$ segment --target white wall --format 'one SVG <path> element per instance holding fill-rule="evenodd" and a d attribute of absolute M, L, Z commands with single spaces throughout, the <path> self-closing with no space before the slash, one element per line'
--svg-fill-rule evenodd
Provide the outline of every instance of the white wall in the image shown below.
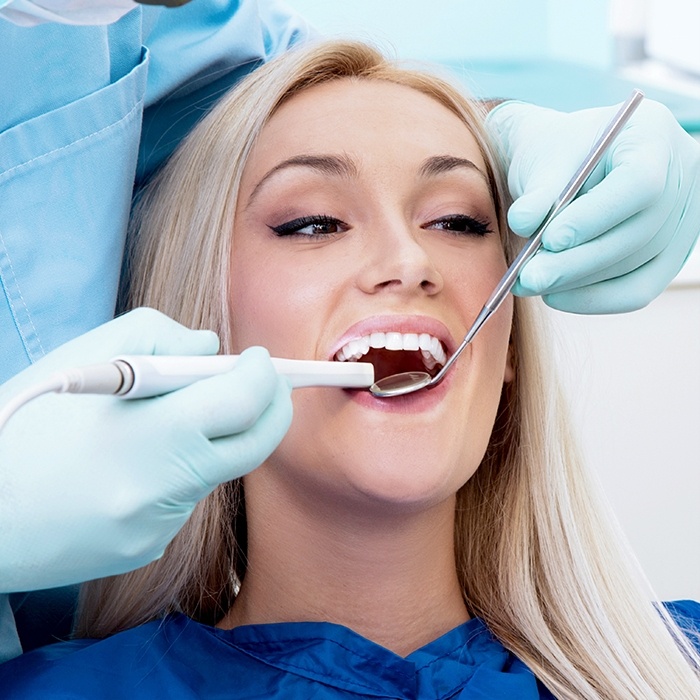
<path fill-rule="evenodd" d="M 485 2 L 477 0 L 382 0 L 287 0 L 325 35 L 350 34 L 386 40 L 404 58 L 436 61 L 510 59 L 553 57 L 600 67 L 609 67 L 611 58 L 611 42 L 608 33 L 608 0 L 492 0 Z"/>
<path fill-rule="evenodd" d="M 343 34 L 385 40 L 396 49 L 399 56 L 411 59 L 445 61 L 475 58 L 482 59 L 503 58 L 507 59 L 542 56 L 547 52 L 547 3 L 555 0 L 490 0 L 486 2 L 478 0 L 380 0 L 287 0 L 290 4 L 326 35 Z"/>
<path fill-rule="evenodd" d="M 562 377 L 569 394 L 586 460 L 596 472 L 628 538 L 661 599 L 700 598 L 700 284 L 672 286 L 646 309 L 624 315 L 589 317 L 550 312 L 555 329 Z"/>
<path fill-rule="evenodd" d="M 695 0 L 648 0 L 647 43 L 647 51 L 650 56 L 666 63 L 673 67 L 700 77 L 700 4 Z"/>
<path fill-rule="evenodd" d="M 547 9 L 547 41 L 546 52 L 549 57 L 575 63 L 581 63 L 599 68 L 607 68 L 611 66 L 613 55 L 612 39 L 609 33 L 609 0 L 548 0 Z"/>

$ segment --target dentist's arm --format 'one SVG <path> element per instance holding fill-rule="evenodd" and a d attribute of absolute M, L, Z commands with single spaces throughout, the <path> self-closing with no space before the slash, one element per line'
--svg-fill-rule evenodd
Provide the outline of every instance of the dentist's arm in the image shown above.
<path fill-rule="evenodd" d="M 580 195 L 552 223 L 543 236 L 543 249 L 524 267 L 513 293 L 521 295 L 542 295 L 546 303 L 554 308 L 579 313 L 612 313 L 640 309 L 661 293 L 682 267 L 700 232 L 700 144 L 683 130 L 665 106 L 648 99 L 642 103 Z M 518 235 L 529 236 L 535 230 L 617 107 L 594 109 L 565 113 L 518 102 L 504 102 L 489 113 L 488 122 L 501 140 L 509 163 L 508 184 L 515 201 L 508 214 L 510 226 Z"/>
<path fill-rule="evenodd" d="M 130 401 L 108 396 L 54 394 L 39 397 L 18 410 L 0 434 L 0 592 L 47 588 L 128 571 L 154 561 L 188 518 L 196 504 L 219 484 L 249 472 L 265 460 L 285 435 L 291 420 L 290 388 L 286 380 L 276 373 L 265 350 L 257 347 L 244 352 L 234 370 L 157 398 Z M 140 309 L 110 322 L 58 348 L 0 388 L 0 406 L 21 391 L 61 369 L 107 361 L 119 354 L 215 354 L 219 344 L 214 332 L 193 331 L 152 310 Z"/>

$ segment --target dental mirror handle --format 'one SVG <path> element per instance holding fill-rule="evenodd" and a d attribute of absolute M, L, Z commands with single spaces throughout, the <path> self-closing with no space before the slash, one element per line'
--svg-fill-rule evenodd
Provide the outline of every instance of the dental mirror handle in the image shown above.
<path fill-rule="evenodd" d="M 112 363 L 120 369 L 124 378 L 121 388 L 115 393 L 122 398 L 142 398 L 160 395 L 182 388 L 196 381 L 232 370 L 237 362 L 239 355 L 183 356 L 124 355 L 113 359 Z M 270 358 L 277 372 L 288 378 L 293 388 L 314 387 L 366 388 L 374 382 L 374 366 L 369 363 L 343 363 L 339 362 Z"/>
<path fill-rule="evenodd" d="M 561 193 L 536 231 L 529 239 L 513 261 L 478 315 L 461 344 L 429 384 L 433 386 L 439 383 L 466 346 L 470 343 L 483 325 L 498 309 L 511 290 L 524 266 L 535 254 L 540 249 L 544 232 L 553 219 L 574 199 L 613 141 L 625 125 L 644 97 L 643 91 L 635 89 L 620 108 L 591 149 L 581 165 Z"/>

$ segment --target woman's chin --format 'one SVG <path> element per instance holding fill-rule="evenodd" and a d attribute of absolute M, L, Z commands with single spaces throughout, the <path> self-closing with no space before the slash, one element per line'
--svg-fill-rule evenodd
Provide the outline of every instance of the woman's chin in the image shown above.
<path fill-rule="evenodd" d="M 465 475 L 462 469 L 447 470 L 443 462 L 441 470 L 432 469 L 428 464 L 405 464 L 395 467 L 391 465 L 376 466 L 372 474 L 355 475 L 354 484 L 359 493 L 369 499 L 399 508 L 406 508 L 410 510 L 424 506 L 429 506 L 453 496 L 470 475 Z"/>
<path fill-rule="evenodd" d="M 430 509 L 441 503 L 452 500 L 459 489 L 474 471 L 465 472 L 464 463 L 449 465 L 442 461 L 438 469 L 433 462 L 406 458 L 402 459 L 394 459 L 365 464 L 365 466 L 336 464 L 336 472 L 324 485 L 329 487 L 325 495 L 333 502 L 336 513 L 343 509 L 355 515 L 365 514 L 369 516 L 388 517 L 413 514 Z M 323 484 L 316 484 L 316 498 L 324 498 Z"/>
<path fill-rule="evenodd" d="M 316 407 L 302 401 L 295 405 L 295 419 L 289 432 L 269 461 L 280 479 L 287 482 L 300 496 L 303 491 L 310 500 L 320 499 L 340 505 L 344 500 L 352 507 L 370 509 L 385 508 L 390 512 L 411 511 L 432 505 L 453 496 L 472 475 L 480 462 L 487 445 L 490 428 L 480 416 L 475 416 L 462 406 L 451 406 L 452 411 L 447 413 L 437 409 L 427 415 L 411 414 L 392 415 L 375 411 L 367 411 L 353 402 L 348 402 L 322 416 Z M 458 426 L 475 424 L 468 441 Z"/>

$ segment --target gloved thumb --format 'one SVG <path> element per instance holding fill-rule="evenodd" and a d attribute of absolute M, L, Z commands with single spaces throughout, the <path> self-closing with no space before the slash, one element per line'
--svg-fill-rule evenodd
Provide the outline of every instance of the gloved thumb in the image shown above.
<path fill-rule="evenodd" d="M 215 354 L 219 347 L 218 337 L 214 332 L 206 330 L 192 330 L 154 309 L 142 307 L 133 310 L 97 328 L 72 342 L 87 347 L 110 349 L 114 354 L 115 349 L 119 354 L 135 354 L 184 355 Z"/>

